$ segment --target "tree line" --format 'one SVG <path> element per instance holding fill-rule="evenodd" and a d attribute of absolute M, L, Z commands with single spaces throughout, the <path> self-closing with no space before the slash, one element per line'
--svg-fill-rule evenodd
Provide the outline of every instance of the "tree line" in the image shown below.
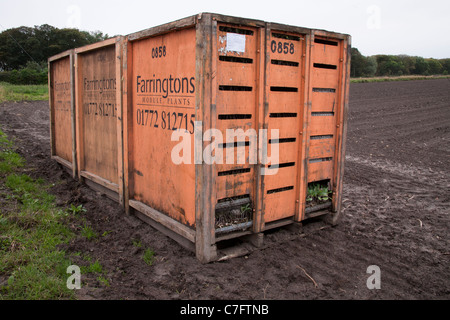
<path fill-rule="evenodd" d="M 98 31 L 92 32 L 82 31 L 72 28 L 65 28 L 61 29 L 45 24 L 40 26 L 28 27 L 23 26 L 6 30 L 0 33 L 0 82 L 4 81 L 16 84 L 47 84 L 47 59 L 52 56 L 64 51 L 107 39 L 108 35 Z M 383 55 L 365 56 L 361 54 L 357 48 L 351 48 L 351 77 L 397 76 L 404 75 L 425 75 L 450 74 L 450 59 L 426 59 L 422 57 L 403 55 Z"/>
<path fill-rule="evenodd" d="M 43 84 L 47 83 L 47 59 L 52 56 L 70 49 L 76 48 L 107 39 L 108 35 L 99 31 L 91 32 L 83 31 L 73 28 L 65 28 L 61 29 L 45 24 L 40 26 L 28 27 L 23 26 L 6 30 L 0 33 L 0 82 L 4 81 L 15 84 Z"/>
<path fill-rule="evenodd" d="M 363 56 L 357 48 L 351 48 L 351 77 L 363 77 L 386 76 L 419 75 L 446 75 L 450 74 L 450 59 L 435 59 L 431 58 L 427 59 L 422 57 L 405 55 L 385 55 Z"/>

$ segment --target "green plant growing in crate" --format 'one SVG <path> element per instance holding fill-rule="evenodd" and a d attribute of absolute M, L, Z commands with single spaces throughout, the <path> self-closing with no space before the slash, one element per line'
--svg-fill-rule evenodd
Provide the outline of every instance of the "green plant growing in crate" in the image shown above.
<path fill-rule="evenodd" d="M 333 192 L 327 188 L 329 187 L 323 186 L 319 184 L 313 184 L 309 186 L 308 187 L 306 201 L 309 202 L 316 200 L 321 202 L 330 200 L 331 198 L 330 194 Z"/>

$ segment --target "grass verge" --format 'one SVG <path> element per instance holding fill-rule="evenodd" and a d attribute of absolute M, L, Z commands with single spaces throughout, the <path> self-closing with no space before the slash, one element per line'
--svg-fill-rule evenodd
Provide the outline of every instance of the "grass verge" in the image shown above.
<path fill-rule="evenodd" d="M 35 180 L 23 173 L 22 169 L 25 165 L 25 160 L 15 153 L 13 146 L 4 133 L 0 129 L 0 300 L 38 300 L 75 299 L 74 292 L 67 288 L 66 283 L 68 277 L 67 268 L 71 264 L 63 250 L 58 249 L 58 245 L 68 242 L 75 235 L 64 223 L 65 214 L 55 206 L 55 197 L 48 193 L 49 185 L 42 179 Z"/>
<path fill-rule="evenodd" d="M 378 82 L 399 81 L 404 81 L 423 80 L 444 79 L 450 79 L 450 75 L 444 75 L 440 76 L 408 76 L 386 77 L 381 77 L 359 78 L 352 78 L 350 79 L 351 83 L 365 83 Z"/>
<path fill-rule="evenodd" d="M 0 82 L 0 103 L 7 101 L 22 101 L 26 100 L 31 101 L 48 100 L 48 85 L 15 85 L 4 82 Z"/>

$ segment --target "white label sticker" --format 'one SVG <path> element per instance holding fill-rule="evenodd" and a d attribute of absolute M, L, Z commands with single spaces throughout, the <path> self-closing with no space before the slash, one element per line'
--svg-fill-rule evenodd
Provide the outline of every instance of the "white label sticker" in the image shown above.
<path fill-rule="evenodd" d="M 245 52 L 245 43 L 246 39 L 245 35 L 238 34 L 232 33 L 227 33 L 227 43 L 226 50 L 228 51 L 241 52 Z"/>

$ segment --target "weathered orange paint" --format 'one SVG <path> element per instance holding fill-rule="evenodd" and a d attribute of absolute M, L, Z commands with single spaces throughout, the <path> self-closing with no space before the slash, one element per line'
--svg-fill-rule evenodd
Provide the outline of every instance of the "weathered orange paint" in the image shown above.
<path fill-rule="evenodd" d="M 133 191 L 130 198 L 141 202 L 161 212 L 186 225 L 191 226 L 195 225 L 195 179 L 193 122 L 195 118 L 195 65 L 195 28 L 190 28 L 177 32 L 169 33 L 132 42 L 131 58 L 133 63 L 127 67 L 131 69 L 131 91 L 132 102 L 128 113 L 131 119 L 129 128 L 131 151 L 128 156 L 130 161 L 129 174 L 129 183 Z M 190 164 L 183 163 L 178 165 L 172 162 L 171 151 L 180 142 L 171 140 L 172 129 L 180 127 L 185 130 L 186 126 L 190 133 L 191 155 Z M 175 81 L 169 79 L 180 79 L 184 88 L 175 87 Z M 138 119 L 138 111 L 140 116 L 144 110 L 143 119 Z M 169 91 L 172 85 L 172 92 L 165 93 L 160 91 Z M 158 58 L 155 57 L 155 48 L 158 52 Z M 171 123 L 169 130 L 169 114 Z M 167 84 L 167 90 L 163 87 Z"/>
<path fill-rule="evenodd" d="M 350 37 L 346 35 L 214 14 L 205 13 L 128 35 L 121 44 L 116 39 L 76 49 L 77 146 L 80 177 L 90 178 L 119 193 L 127 212 L 138 211 L 180 242 L 195 250 L 199 259 L 205 263 L 217 259 L 216 243 L 243 234 L 256 234 L 281 224 L 304 220 L 308 183 L 327 180 L 333 192 L 332 211 L 339 214 L 341 202 L 348 87 Z M 235 199 L 247 199 L 252 209 L 252 228 L 223 236 L 215 230 L 216 207 Z M 117 105 L 117 118 L 91 119 L 90 114 L 84 114 L 85 106 L 93 100 L 103 102 L 114 101 Z M 94 94 L 85 89 L 85 79 L 113 77 L 117 80 L 114 94 Z M 255 142 L 248 135 L 231 141 L 226 140 L 228 130 L 239 130 L 247 134 L 251 132 L 261 137 L 261 130 L 267 130 L 266 152 L 271 162 L 263 163 L 259 152 L 261 147 L 259 139 Z M 174 163 L 172 151 L 186 138 L 189 147 L 182 152 L 189 152 L 188 163 Z M 223 154 L 217 163 L 195 162 L 195 158 L 216 142 L 214 155 Z M 224 140 L 207 139 L 204 135 L 210 128 L 221 134 Z M 195 145 L 194 121 L 200 122 L 200 145 Z M 172 134 L 179 129 L 186 134 L 181 139 L 172 141 Z M 250 163 L 251 152 L 257 152 L 257 163 Z M 238 152 L 242 152 L 244 163 L 238 163 Z M 274 147 L 278 147 L 279 153 L 275 158 Z M 58 149 L 63 142 L 54 141 Z M 277 141 L 272 131 L 278 130 Z M 67 158 L 69 150 L 61 151 Z M 58 116 L 52 110 L 52 119 Z"/>
<path fill-rule="evenodd" d="M 75 103 L 73 93 L 74 89 L 73 68 L 73 51 L 71 50 L 49 58 L 48 65 L 49 78 L 48 76 L 49 89 L 50 123 L 51 155 L 58 161 L 67 167 L 72 170 L 72 174 L 76 176 L 76 161 L 75 157 L 76 147 L 75 143 L 74 112 L 74 105 Z"/>
<path fill-rule="evenodd" d="M 51 66 L 51 96 L 54 114 L 54 119 L 52 119 L 54 124 L 54 136 L 58 137 L 55 141 L 55 155 L 72 163 L 72 142 L 71 119 L 71 91 L 70 68 L 70 58 L 68 55 L 67 57 L 54 61 Z"/>
<path fill-rule="evenodd" d="M 121 63 L 117 63 L 121 55 L 121 37 L 116 37 L 94 44 L 75 49 L 75 80 L 76 104 L 77 154 L 80 178 L 91 180 L 101 187 L 113 191 L 113 197 L 123 204 L 123 178 L 121 173 L 123 164 L 122 159 L 123 147 L 121 126 L 122 122 L 121 99 L 117 98 L 121 96 Z"/>

